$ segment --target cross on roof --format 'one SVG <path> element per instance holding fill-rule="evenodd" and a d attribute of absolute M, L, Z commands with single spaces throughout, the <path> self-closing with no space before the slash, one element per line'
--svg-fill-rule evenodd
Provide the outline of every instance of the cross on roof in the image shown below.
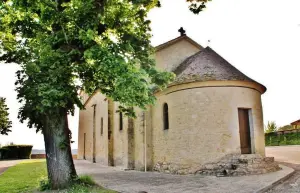
<path fill-rule="evenodd" d="M 182 28 L 184 27 L 179 27 L 181 28 L 177 31 L 181 33 L 180 34 L 181 36 L 186 35 L 186 31 Z"/>

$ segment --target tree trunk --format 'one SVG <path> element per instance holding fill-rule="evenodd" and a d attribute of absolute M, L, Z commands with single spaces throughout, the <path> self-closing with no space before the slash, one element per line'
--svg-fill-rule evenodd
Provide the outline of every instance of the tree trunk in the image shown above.
<path fill-rule="evenodd" d="M 53 190 L 54 189 L 60 189 L 68 187 L 74 178 L 78 177 L 77 176 L 72 156 L 70 142 L 70 136 L 69 138 L 70 131 L 68 125 L 67 113 L 59 111 L 56 111 L 59 113 L 54 113 L 51 115 L 47 115 L 46 118 L 44 127 L 43 131 L 46 153 L 47 166 L 48 176 L 49 182 Z"/>

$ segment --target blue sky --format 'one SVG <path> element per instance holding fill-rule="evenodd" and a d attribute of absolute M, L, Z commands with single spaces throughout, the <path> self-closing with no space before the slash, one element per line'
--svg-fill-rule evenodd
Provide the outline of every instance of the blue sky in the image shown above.
<path fill-rule="evenodd" d="M 275 121 L 279 125 L 284 125 L 300 118 L 298 103 L 300 94 L 298 73 L 300 69 L 300 14 L 299 10 L 300 4 L 300 0 L 287 0 L 283 1 L 275 0 L 214 0 L 208 4 L 208 8 L 203 12 L 198 15 L 191 14 L 187 8 L 187 3 L 183 0 L 161 0 L 162 7 L 154 9 L 148 16 L 152 21 L 152 28 L 153 32 L 152 45 L 158 45 L 176 37 L 180 34 L 177 31 L 181 26 L 185 28 L 187 35 L 203 46 L 207 46 L 210 39 L 209 47 L 210 46 L 233 65 L 250 77 L 263 84 L 268 88 L 267 92 L 263 95 L 264 121 Z M 0 143 L 5 144 L 9 142 L 33 144 L 35 148 L 44 148 L 42 134 L 36 134 L 34 129 L 28 129 L 25 124 L 18 123 L 17 114 L 19 106 L 16 100 L 16 94 L 14 91 L 14 85 L 15 77 L 14 73 L 18 66 L 14 64 L 0 64 L 0 96 L 6 97 L 10 110 L 10 117 L 13 122 L 13 132 L 8 136 L 0 136 Z M 72 129 L 75 142 L 72 147 L 77 148 L 78 111 L 76 117 L 70 118 L 70 128 Z"/>

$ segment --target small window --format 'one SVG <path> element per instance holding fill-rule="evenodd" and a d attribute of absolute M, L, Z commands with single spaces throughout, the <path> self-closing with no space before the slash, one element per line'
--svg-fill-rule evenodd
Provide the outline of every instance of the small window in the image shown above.
<path fill-rule="evenodd" d="M 103 134 L 103 117 L 101 117 L 101 128 L 100 133 L 101 131 L 101 137 Z"/>
<path fill-rule="evenodd" d="M 164 130 L 170 129 L 169 128 L 169 118 L 168 105 L 166 102 L 163 106 L 163 116 Z"/>
<path fill-rule="evenodd" d="M 119 114 L 119 127 L 120 131 L 123 130 L 123 115 L 121 111 Z"/>

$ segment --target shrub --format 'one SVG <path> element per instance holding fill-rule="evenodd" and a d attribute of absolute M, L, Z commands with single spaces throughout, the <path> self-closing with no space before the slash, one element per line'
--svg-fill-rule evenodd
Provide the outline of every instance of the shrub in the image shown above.
<path fill-rule="evenodd" d="M 85 175 L 81 176 L 79 176 L 77 180 L 77 183 L 84 185 L 92 185 L 90 186 L 96 185 L 95 181 L 89 176 Z"/>
<path fill-rule="evenodd" d="M 288 145 L 299 145 L 300 143 L 300 133 L 298 130 L 294 132 L 288 132 L 280 134 L 276 133 L 277 132 L 271 133 L 266 133 L 265 136 L 265 142 L 266 146 L 271 146 Z"/>
<path fill-rule="evenodd" d="M 76 178 L 72 183 L 69 191 L 65 191 L 68 192 L 85 192 L 89 191 L 85 188 L 87 187 L 90 187 L 97 186 L 95 182 L 90 176 L 84 175 Z M 45 178 L 40 181 L 39 188 L 40 191 L 44 191 L 51 190 L 51 184 L 50 184 L 48 179 L 46 178 Z M 63 190 L 62 192 L 64 192 Z"/>
<path fill-rule="evenodd" d="M 0 159 L 8 159 L 8 149 L 3 147 L 4 148 L 0 148 Z"/>
<path fill-rule="evenodd" d="M 30 145 L 10 145 L 6 146 L 3 146 L 0 150 L 0 159 L 30 159 L 32 148 L 34 146 Z"/>
<path fill-rule="evenodd" d="M 51 189 L 51 185 L 48 180 L 49 179 L 42 179 L 40 182 L 40 186 L 39 187 L 40 191 L 52 190 Z"/>

